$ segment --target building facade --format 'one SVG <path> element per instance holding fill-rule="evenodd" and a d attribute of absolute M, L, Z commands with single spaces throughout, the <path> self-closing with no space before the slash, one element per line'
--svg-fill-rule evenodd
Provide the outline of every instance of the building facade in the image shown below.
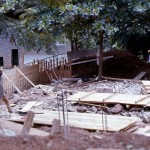
<path fill-rule="evenodd" d="M 7 37 L 9 38 L 5 39 L 1 37 L 0 38 L 0 66 L 2 66 L 4 68 L 9 68 L 14 66 L 14 65 L 18 66 L 23 64 L 24 61 L 23 48 L 16 46 L 15 41 L 11 38 L 13 37 L 9 36 Z"/>

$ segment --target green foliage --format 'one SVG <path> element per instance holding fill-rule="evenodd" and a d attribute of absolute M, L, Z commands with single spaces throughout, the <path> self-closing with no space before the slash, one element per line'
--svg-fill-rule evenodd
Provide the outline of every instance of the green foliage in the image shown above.
<path fill-rule="evenodd" d="M 149 30 L 150 22 L 150 1 L 145 0 L 141 1 L 137 0 L 131 0 L 121 5 L 122 4 L 119 4 L 117 5 L 120 16 L 118 17 L 121 19 L 116 19 L 116 23 L 119 29 L 115 34 L 113 37 L 113 42 L 116 42 L 117 40 L 118 45 L 121 45 L 123 49 L 124 48 L 133 53 L 137 55 L 144 54 L 142 55 L 147 55 L 147 50 L 150 49 L 150 45 L 149 47 L 147 41 L 150 40 L 150 28 Z"/>
<path fill-rule="evenodd" d="M 51 7 L 56 7 L 57 6 L 62 7 L 68 2 L 70 1 L 68 0 L 41 0 L 41 1 Z"/>
<path fill-rule="evenodd" d="M 15 35 L 18 39 L 17 42 L 22 45 L 29 49 L 34 47 L 38 50 L 45 48 L 46 49 L 50 49 L 53 42 L 58 41 L 65 35 L 71 42 L 73 50 L 87 49 L 96 49 L 99 41 L 98 32 L 102 30 L 105 34 L 106 41 L 110 43 L 119 45 L 125 48 L 129 48 L 130 35 L 137 35 L 138 37 L 142 37 L 146 35 L 149 31 L 150 21 L 150 2 L 146 0 L 138 1 L 140 0 L 74 0 L 37 0 L 33 1 L 29 0 L 7 0 L 5 4 L 0 7 L 0 11 L 3 15 L 3 13 L 11 12 L 16 13 L 20 8 L 24 12 L 20 15 L 19 19 L 16 20 L 12 18 L 4 18 L 7 22 L 8 29 L 13 33 L 15 30 Z"/>

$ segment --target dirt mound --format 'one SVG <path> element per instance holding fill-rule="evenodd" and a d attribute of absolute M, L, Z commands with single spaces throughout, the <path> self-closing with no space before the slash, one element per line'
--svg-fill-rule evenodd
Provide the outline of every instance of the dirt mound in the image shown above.
<path fill-rule="evenodd" d="M 148 72 L 149 75 L 150 73 L 149 64 L 141 60 L 134 55 L 126 51 L 120 50 L 111 50 L 113 51 L 105 52 L 103 57 L 112 56 L 114 57 L 103 61 L 103 76 L 106 76 L 118 78 L 124 78 L 131 79 L 141 72 L 144 71 Z M 72 61 L 73 63 L 78 62 L 95 59 L 95 60 L 88 62 L 75 65 L 72 66 L 73 74 L 81 77 L 84 76 L 91 77 L 98 74 L 98 66 L 96 60 L 96 56 L 93 55 L 93 56 L 84 57 L 76 59 Z"/>

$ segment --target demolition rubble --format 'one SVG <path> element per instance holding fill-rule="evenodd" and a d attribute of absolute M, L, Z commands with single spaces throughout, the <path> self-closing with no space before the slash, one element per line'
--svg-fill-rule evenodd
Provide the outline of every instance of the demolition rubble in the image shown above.
<path fill-rule="evenodd" d="M 108 131 L 118 131 L 123 130 L 124 126 L 122 128 L 114 129 L 113 128 L 112 122 L 116 122 L 111 117 L 115 116 L 126 120 L 129 125 L 134 123 L 137 127 L 136 123 L 141 124 L 150 122 L 150 114 L 148 110 L 148 104 L 147 106 L 141 102 L 140 105 L 135 103 L 131 104 L 127 102 L 129 101 L 143 99 L 145 95 L 143 93 L 143 87 L 142 83 L 137 82 L 125 81 L 110 81 L 104 80 L 99 82 L 94 81 L 90 83 L 78 83 L 78 80 L 76 83 L 59 81 L 52 83 L 49 85 L 38 85 L 28 90 L 24 91 L 22 95 L 15 93 L 9 98 L 10 100 L 13 112 L 12 114 L 7 113 L 5 106 L 1 105 L 1 115 L 0 113 L 1 118 L 7 118 L 8 120 L 19 121 L 23 122 L 22 116 L 25 116 L 30 109 L 35 113 L 35 119 L 37 116 L 37 125 L 38 123 L 38 118 L 42 125 L 52 125 L 51 120 L 55 119 L 55 116 L 63 115 L 61 113 L 63 110 L 66 115 L 66 119 L 68 116 L 68 122 L 72 122 L 72 115 L 74 114 L 77 118 L 73 119 L 82 119 L 81 115 L 86 115 L 82 117 L 87 117 L 86 114 L 94 118 L 96 115 L 100 117 L 103 116 L 106 120 L 104 121 L 108 122 L 103 126 L 109 126 L 108 121 L 109 123 L 109 116 L 112 121 L 110 127 L 113 129 L 108 129 Z M 73 126 L 85 129 L 94 130 L 98 130 L 102 131 L 107 129 L 96 126 L 96 122 L 94 127 L 88 127 L 80 125 L 76 125 L 72 124 Z M 117 101 L 117 94 L 122 101 L 122 96 L 126 95 L 127 99 L 126 102 L 121 102 Z M 48 120 L 46 121 L 41 119 L 37 114 L 43 114 L 45 113 Z M 115 100 L 111 99 L 114 93 Z M 103 96 L 103 101 L 101 101 L 101 96 Z M 105 100 L 105 94 L 108 99 Z M 48 112 L 52 114 L 54 115 L 48 115 Z M 99 96 L 95 94 L 100 94 L 100 98 Z M 129 123 L 127 120 L 130 119 Z M 135 94 L 137 96 L 134 98 Z M 91 101 L 93 97 L 93 102 Z M 61 100 L 64 99 L 64 102 Z M 71 88 L 68 87 L 75 87 Z M 111 94 L 111 96 L 108 95 Z"/>
<path fill-rule="evenodd" d="M 93 150 L 94 148 L 117 149 L 134 149 L 141 148 L 148 149 L 150 140 L 149 138 L 150 134 L 150 114 L 149 110 L 150 104 L 150 81 L 146 80 L 141 80 L 146 74 L 146 72 L 140 72 L 134 79 L 124 79 L 109 77 L 103 77 L 103 81 L 97 81 L 97 78 L 89 78 L 86 82 L 81 78 L 72 78 L 70 72 L 71 70 L 65 60 L 55 63 L 55 60 L 36 61 L 22 68 L 15 68 L 12 70 L 7 70 L 4 72 L 5 78 L 4 80 L 5 84 L 5 88 L 13 113 L 8 113 L 5 106 L 1 101 L 0 110 L 0 128 L 1 126 L 0 135 L 1 149 L 5 150 L 6 149 L 16 150 L 25 149 L 39 150 L 44 149 L 81 150 Z M 10 144 L 6 144 L 8 140 Z"/>

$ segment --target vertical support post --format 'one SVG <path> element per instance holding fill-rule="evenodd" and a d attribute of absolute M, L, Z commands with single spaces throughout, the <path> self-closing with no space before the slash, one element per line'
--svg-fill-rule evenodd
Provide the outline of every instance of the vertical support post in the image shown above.
<path fill-rule="evenodd" d="M 24 48 L 22 51 L 22 67 L 24 64 Z"/>
<path fill-rule="evenodd" d="M 100 41 L 98 55 L 99 68 L 98 75 L 98 80 L 102 80 L 102 73 L 103 67 L 102 69 L 103 63 L 103 39 L 104 31 L 102 30 L 100 31 L 99 32 L 99 36 L 100 40 L 99 38 Z"/>
<path fill-rule="evenodd" d="M 63 119 L 64 132 L 64 136 L 67 140 L 69 133 L 70 135 L 69 126 L 68 114 L 67 107 L 67 94 L 65 90 L 63 89 L 57 93 L 57 99 L 58 107 L 59 121 L 60 119 L 60 109 L 59 111 L 60 102 L 62 102 L 62 110 L 63 112 L 62 111 Z"/>
<path fill-rule="evenodd" d="M 31 111 L 29 111 L 27 115 L 27 117 L 24 123 L 23 129 L 22 130 L 21 135 L 25 136 L 29 135 L 30 127 L 31 129 L 33 119 L 34 117 L 34 113 Z"/>

